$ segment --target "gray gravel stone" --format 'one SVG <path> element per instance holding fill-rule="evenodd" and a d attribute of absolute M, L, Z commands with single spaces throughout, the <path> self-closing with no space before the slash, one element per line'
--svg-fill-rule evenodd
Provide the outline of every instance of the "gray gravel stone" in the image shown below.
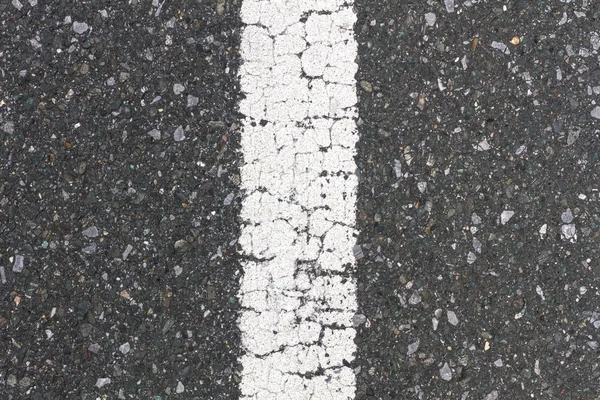
<path fill-rule="evenodd" d="M 511 210 L 506 210 L 501 213 L 500 220 L 501 224 L 504 225 L 514 216 L 515 212 Z"/>
<path fill-rule="evenodd" d="M 182 94 L 185 90 L 185 89 L 184 85 L 177 83 L 173 85 L 173 90 L 174 94 L 178 95 Z"/>
<path fill-rule="evenodd" d="M 418 349 L 420 344 L 420 340 L 416 339 L 418 340 L 408 345 L 407 355 L 411 355 L 415 353 Z"/>
<path fill-rule="evenodd" d="M 129 342 L 127 342 L 123 344 L 119 347 L 119 349 L 122 354 L 128 354 L 131 348 Z"/>
<path fill-rule="evenodd" d="M 353 325 L 355 328 L 360 326 L 361 325 L 366 322 L 367 319 L 365 315 L 361 314 L 355 314 L 352 319 Z"/>
<path fill-rule="evenodd" d="M 95 385 L 97 388 L 101 388 L 111 383 L 111 379 L 109 378 L 98 378 Z"/>
<path fill-rule="evenodd" d="M 199 98 L 195 96 L 191 95 L 188 95 L 187 98 L 187 107 L 195 107 L 199 102 Z"/>
<path fill-rule="evenodd" d="M 561 215 L 561 219 L 563 223 L 568 224 L 572 222 L 574 218 L 574 217 L 570 208 L 567 208 Z"/>
<path fill-rule="evenodd" d="M 446 362 L 439 371 L 440 375 L 440 378 L 443 380 L 448 381 L 452 380 L 452 371 L 448 363 Z"/>
<path fill-rule="evenodd" d="M 82 233 L 85 237 L 92 238 L 97 237 L 99 234 L 98 230 L 96 226 L 92 226 L 83 230 Z"/>
<path fill-rule="evenodd" d="M 12 269 L 13 272 L 17 273 L 21 273 L 24 269 L 24 257 L 21 255 L 16 255 L 14 259 L 14 263 Z"/>
<path fill-rule="evenodd" d="M 95 354 L 97 354 L 100 352 L 101 348 L 101 346 L 100 345 L 96 343 L 92 343 L 88 348 L 89 351 Z"/>
<path fill-rule="evenodd" d="M 428 26 L 434 26 L 436 22 L 437 19 L 435 14 L 433 13 L 426 13 L 425 15 L 425 19 Z"/>
<path fill-rule="evenodd" d="M 448 321 L 449 323 L 455 326 L 459 323 L 458 317 L 457 317 L 455 312 L 453 311 L 447 311 L 447 315 Z"/>
<path fill-rule="evenodd" d="M 160 140 L 161 136 L 161 132 L 157 129 L 156 128 L 149 131 L 146 133 L 155 140 Z"/>
<path fill-rule="evenodd" d="M 178 142 L 185 140 L 185 136 L 183 127 L 181 125 L 177 127 L 173 134 L 174 140 Z"/>
<path fill-rule="evenodd" d="M 73 31 L 78 34 L 82 34 L 89 30 L 89 26 L 88 24 L 84 22 L 80 22 L 74 21 L 73 24 Z"/>

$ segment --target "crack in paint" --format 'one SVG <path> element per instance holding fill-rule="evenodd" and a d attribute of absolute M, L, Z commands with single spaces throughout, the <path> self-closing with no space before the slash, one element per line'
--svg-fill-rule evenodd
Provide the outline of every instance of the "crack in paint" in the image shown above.
<path fill-rule="evenodd" d="M 241 217 L 243 222 L 239 242 L 244 270 L 239 293 L 241 308 L 239 322 L 245 354 L 240 361 L 244 369 L 240 386 L 243 399 L 350 399 L 354 397 L 355 377 L 351 365 L 355 353 L 353 316 L 356 312 L 356 287 L 353 275 L 355 237 L 355 203 L 358 181 L 354 159 L 356 140 L 356 44 L 352 30 L 356 19 L 351 2 L 336 0 L 243 0 L 242 19 L 246 25 L 242 32 L 241 53 L 244 61 L 240 67 L 240 84 L 244 97 L 238 107 L 244 116 L 241 141 L 244 163 L 240 168 L 243 197 Z"/>

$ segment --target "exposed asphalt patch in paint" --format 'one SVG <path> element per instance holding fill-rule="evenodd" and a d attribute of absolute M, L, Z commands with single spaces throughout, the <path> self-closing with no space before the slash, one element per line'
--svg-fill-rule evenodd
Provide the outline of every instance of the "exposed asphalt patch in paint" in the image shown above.
<path fill-rule="evenodd" d="M 598 99 L 598 10 L 587 2 L 502 3 L 494 1 L 385 3 L 357 0 L 359 56 L 360 83 L 358 165 L 361 176 L 358 201 L 359 260 L 358 269 L 359 311 L 364 316 L 357 337 L 358 352 L 355 365 L 358 399 L 488 399 L 517 398 L 586 399 L 598 395 L 599 290 L 598 131 L 596 108 Z"/>
<path fill-rule="evenodd" d="M 236 380 L 238 354 L 236 256 L 239 205 L 238 138 L 235 133 L 237 89 L 239 7 L 235 3 L 186 1 L 88 1 L 44 1 L 0 1 L 0 285 L 0 396 L 4 399 L 104 398 L 119 399 L 238 399 Z"/>

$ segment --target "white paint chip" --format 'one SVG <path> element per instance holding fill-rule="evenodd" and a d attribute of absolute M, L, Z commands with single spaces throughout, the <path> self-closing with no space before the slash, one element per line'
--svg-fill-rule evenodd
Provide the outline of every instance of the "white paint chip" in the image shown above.
<path fill-rule="evenodd" d="M 244 0 L 241 9 L 243 27 L 241 43 L 240 85 L 245 97 L 239 104 L 239 111 L 244 115 L 241 142 L 244 159 L 240 172 L 242 189 L 247 195 L 243 201 L 241 215 L 243 222 L 239 240 L 242 252 L 249 260 L 242 263 L 244 271 L 238 295 L 243 309 L 239 319 L 244 354 L 241 358 L 243 373 L 240 385 L 241 399 L 354 399 L 356 375 L 348 365 L 355 357 L 356 284 L 351 275 L 355 257 L 355 205 L 358 180 L 355 174 L 355 145 L 358 138 L 355 120 L 357 116 L 356 71 L 357 44 L 352 30 L 356 21 L 352 1 L 337 0 L 292 2 L 269 0 Z"/>

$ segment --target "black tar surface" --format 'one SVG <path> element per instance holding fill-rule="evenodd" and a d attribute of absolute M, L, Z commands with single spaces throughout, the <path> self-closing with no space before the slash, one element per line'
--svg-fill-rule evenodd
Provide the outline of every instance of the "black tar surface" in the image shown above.
<path fill-rule="evenodd" d="M 0 107 L 0 264 L 6 270 L 6 282 L 0 285 L 0 399 L 168 399 L 237 399 L 234 376 L 238 355 L 236 318 L 237 266 L 232 257 L 237 234 L 238 199 L 224 206 L 228 193 L 237 193 L 237 161 L 235 129 L 236 87 L 239 11 L 237 5 L 197 1 L 166 1 L 160 10 L 149 1 L 40 1 L 34 6 L 24 0 L 20 11 L 9 1 L 0 1 L 0 98 L 5 104 Z M 23 271 L 13 272 L 17 254 L 23 257 Z M 186 139 L 175 142 L 174 133 L 180 125 Z M 155 129 L 161 132 L 158 140 L 147 133 Z"/>
<path fill-rule="evenodd" d="M 454 12 L 448 13 L 444 2 L 377 2 L 357 0 L 360 81 L 368 81 L 361 85 L 359 107 L 361 120 L 357 162 L 362 177 L 359 188 L 358 215 L 359 243 L 365 256 L 358 263 L 359 300 L 361 311 L 369 321 L 358 329 L 358 399 L 596 399 L 600 395 L 599 330 L 600 225 L 598 120 L 591 116 L 592 100 L 599 101 L 600 72 L 594 35 L 600 28 L 598 3 L 592 2 L 484 1 L 468 6 L 457 0 Z M 503 225 L 500 217 L 504 210 L 515 214 Z M 427 24 L 426 13 L 435 13 L 436 21 L 432 27 Z M 493 42 L 504 43 L 510 54 L 492 46 Z M 575 224 L 577 239 L 570 237 L 568 224 Z M 458 324 L 449 323 L 448 310 L 455 313 Z M 569 21 L 559 25 L 565 12 Z M 538 233 L 546 223 L 546 235 Z M 427 183 L 422 192 L 418 182 Z"/>

